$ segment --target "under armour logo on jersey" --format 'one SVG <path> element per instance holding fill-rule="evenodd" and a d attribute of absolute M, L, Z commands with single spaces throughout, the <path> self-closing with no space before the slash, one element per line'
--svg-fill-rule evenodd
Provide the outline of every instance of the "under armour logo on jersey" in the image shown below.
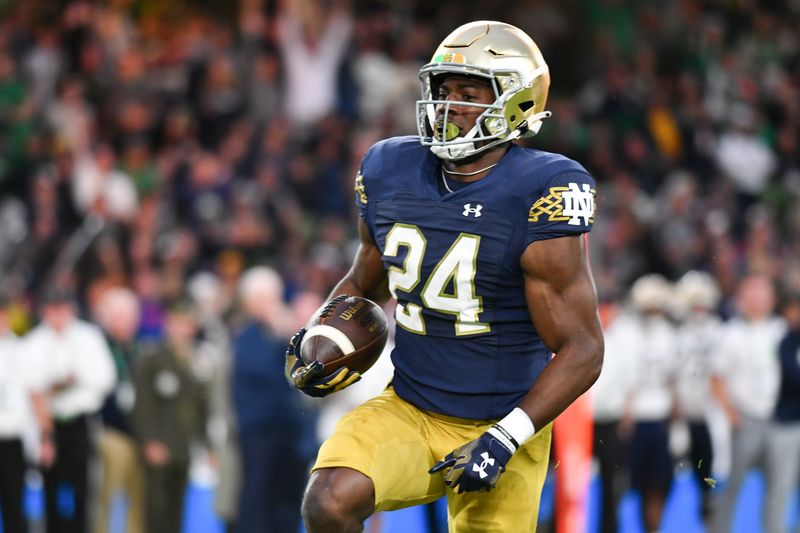
<path fill-rule="evenodd" d="M 569 185 L 569 190 L 563 191 L 562 196 L 564 201 L 563 216 L 568 217 L 568 224 L 573 225 L 588 225 L 591 218 L 593 218 L 595 210 L 594 201 L 594 193 L 591 189 L 589 184 L 582 184 L 582 188 L 572 181 Z"/>
<path fill-rule="evenodd" d="M 494 466 L 495 462 L 494 458 L 490 457 L 488 452 L 481 453 L 483 460 L 480 465 L 474 463 L 472 470 L 479 473 L 479 477 L 482 479 L 488 476 L 485 470 L 487 466 Z"/>
<path fill-rule="evenodd" d="M 467 216 L 472 215 L 476 218 L 481 216 L 481 211 L 483 206 L 479 204 L 476 204 L 476 207 L 472 207 L 472 203 L 464 204 L 464 210 L 462 214 L 466 217 Z"/>

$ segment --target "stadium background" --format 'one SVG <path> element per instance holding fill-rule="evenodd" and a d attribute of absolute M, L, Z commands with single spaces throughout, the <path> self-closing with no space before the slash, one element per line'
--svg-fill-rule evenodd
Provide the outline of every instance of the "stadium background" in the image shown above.
<path fill-rule="evenodd" d="M 198 274 L 212 274 L 233 303 L 240 273 L 254 264 L 270 264 L 284 276 L 288 304 L 309 293 L 322 297 L 347 269 L 355 246 L 352 180 L 361 155 L 371 143 L 386 136 L 415 133 L 413 104 L 418 96 L 416 72 L 447 32 L 465 21 L 484 18 L 511 22 L 534 36 L 550 67 L 553 80 L 548 107 L 554 114 L 530 145 L 566 154 L 583 163 L 598 180 L 597 223 L 590 240 L 593 269 L 602 301 L 624 299 L 633 280 L 655 271 L 674 281 L 691 268 L 712 272 L 723 293 L 720 315 L 730 316 L 732 291 L 746 272 L 765 272 L 786 291 L 800 292 L 800 151 L 800 4 L 796 1 L 647 1 L 601 0 L 539 1 L 342 2 L 241 0 L 237 2 L 132 0 L 88 1 L 2 0 L 0 8 L 0 283 L 13 302 L 13 326 L 20 335 L 36 323 L 37 296 L 53 283 L 76 289 L 83 316 L 90 319 L 96 296 L 109 286 L 131 286 L 146 303 L 140 337 L 160 335 L 160 302 L 181 294 Z M 297 54 L 300 44 L 279 37 L 280 15 L 306 29 L 311 54 Z M 202 505 L 188 516 L 210 516 Z M 197 485 L 195 504 L 208 495 Z"/>

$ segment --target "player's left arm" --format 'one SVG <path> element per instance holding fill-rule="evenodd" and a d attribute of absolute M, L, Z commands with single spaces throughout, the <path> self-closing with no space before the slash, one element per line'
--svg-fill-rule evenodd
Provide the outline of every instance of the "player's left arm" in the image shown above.
<path fill-rule="evenodd" d="M 532 320 L 542 341 L 556 355 L 539 376 L 519 406 L 529 417 L 535 428 L 541 428 L 552 421 L 598 379 L 602 365 L 604 344 L 597 308 L 596 291 L 586 256 L 584 234 L 532 242 L 528 247 L 520 260 L 524 275 L 525 296 Z"/>
<path fill-rule="evenodd" d="M 592 385 L 599 376 L 603 358 L 603 340 L 598 316 L 595 289 L 585 256 L 584 237 L 577 235 L 537 241 L 528 246 L 521 260 L 524 277 L 524 290 L 531 317 L 543 342 L 556 356 L 544 370 L 519 405 L 478 438 L 456 449 L 434 465 L 430 473 L 443 472 L 445 484 L 459 492 L 484 492 L 493 488 L 516 450 L 540 428 L 544 427 Z"/>

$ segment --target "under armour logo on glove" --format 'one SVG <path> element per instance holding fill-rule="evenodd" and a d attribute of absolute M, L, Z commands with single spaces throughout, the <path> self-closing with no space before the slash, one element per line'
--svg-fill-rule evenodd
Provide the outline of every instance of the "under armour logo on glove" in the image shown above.
<path fill-rule="evenodd" d="M 430 475 L 445 470 L 444 477 L 445 484 L 460 493 L 465 492 L 485 492 L 495 487 L 501 473 L 505 471 L 507 464 L 515 450 L 510 449 L 490 433 L 486 432 L 477 439 L 466 444 L 456 449 L 436 464 L 429 471 Z"/>
<path fill-rule="evenodd" d="M 484 452 L 481 456 L 483 458 L 483 462 L 479 465 L 473 463 L 473 471 L 478 472 L 481 479 L 482 479 L 488 476 L 485 470 L 487 466 L 493 466 L 495 463 L 495 459 L 489 456 L 488 452 Z"/>

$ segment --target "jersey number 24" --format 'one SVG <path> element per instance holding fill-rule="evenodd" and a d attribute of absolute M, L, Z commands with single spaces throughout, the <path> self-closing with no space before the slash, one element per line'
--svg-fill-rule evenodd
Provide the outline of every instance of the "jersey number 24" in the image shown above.
<path fill-rule="evenodd" d="M 490 324 L 480 322 L 478 316 L 483 310 L 481 297 L 476 294 L 475 279 L 480 236 L 461 232 L 432 271 L 419 294 L 423 305 L 430 310 L 455 316 L 455 335 L 461 336 L 489 332 Z M 401 304 L 396 291 L 412 293 L 421 281 L 421 271 L 428 241 L 418 226 L 396 223 L 387 235 L 384 253 L 385 257 L 397 257 L 401 246 L 408 249 L 402 268 L 391 266 L 388 272 L 389 291 L 398 301 L 395 313 L 396 322 L 407 331 L 422 335 L 426 335 L 426 324 L 422 306 L 410 302 Z"/>

